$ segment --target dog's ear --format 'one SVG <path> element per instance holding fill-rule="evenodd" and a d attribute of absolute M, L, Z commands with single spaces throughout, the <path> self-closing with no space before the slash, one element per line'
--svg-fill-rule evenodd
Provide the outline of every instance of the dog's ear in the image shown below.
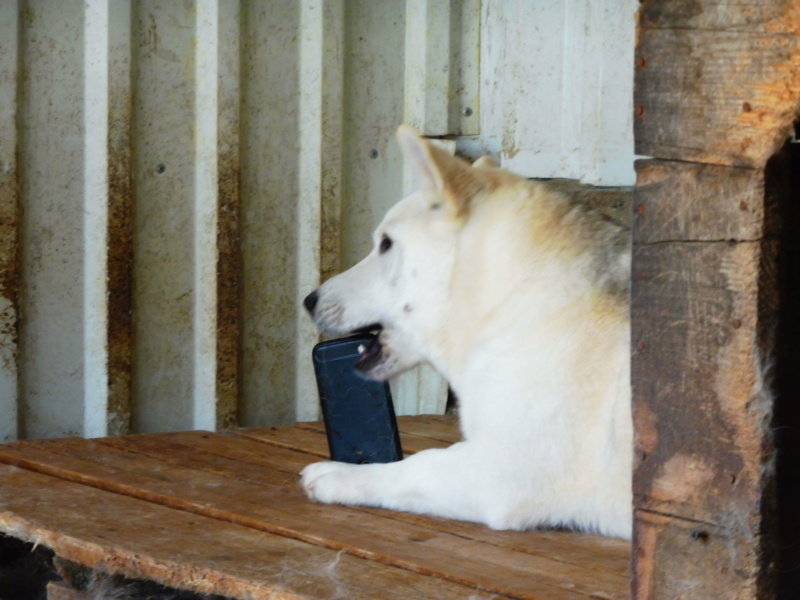
<path fill-rule="evenodd" d="M 417 134 L 413 128 L 404 124 L 399 127 L 397 135 L 404 157 L 409 162 L 419 178 L 422 188 L 436 191 L 444 195 L 455 210 L 457 215 L 463 214 L 470 199 L 482 190 L 484 186 L 482 179 L 476 175 L 470 165 L 458 158 L 450 155 L 441 149 L 431 144 Z"/>
<path fill-rule="evenodd" d="M 473 164 L 473 168 L 499 168 L 499 166 L 489 155 L 478 158 Z"/>

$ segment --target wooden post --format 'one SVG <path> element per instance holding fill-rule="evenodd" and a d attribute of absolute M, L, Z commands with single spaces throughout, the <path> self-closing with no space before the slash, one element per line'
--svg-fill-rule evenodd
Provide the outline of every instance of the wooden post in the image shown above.
<path fill-rule="evenodd" d="M 798 379 L 791 364 L 798 355 L 800 297 L 797 282 L 799 212 L 793 206 L 800 190 L 797 144 L 784 144 L 800 111 L 800 6 L 797 2 L 767 1 L 753 5 L 678 2 L 642 2 L 636 56 L 635 133 L 637 153 L 658 158 L 638 163 L 635 195 L 632 306 L 632 375 L 636 445 L 634 472 L 635 536 L 633 597 L 637 600 L 688 598 L 797 598 L 800 580 L 797 573 L 800 524 L 797 514 L 800 455 L 798 448 Z"/>

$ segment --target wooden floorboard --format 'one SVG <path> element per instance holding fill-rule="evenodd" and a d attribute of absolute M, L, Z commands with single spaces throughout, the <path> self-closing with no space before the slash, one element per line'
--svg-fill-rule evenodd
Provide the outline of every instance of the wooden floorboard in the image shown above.
<path fill-rule="evenodd" d="M 112 493 L 10 466 L 0 466 L 4 493 L 0 523 L 3 530 L 53 548 L 59 556 L 78 563 L 130 577 L 150 579 L 172 587 L 239 598 L 294 599 L 300 597 L 327 599 L 338 597 L 372 599 L 377 598 L 407 598 L 411 589 L 418 598 L 434 597 L 463 598 L 468 589 L 454 584 L 356 557 L 234 524 L 207 518 L 123 495 Z"/>
<path fill-rule="evenodd" d="M 329 451 L 325 434 L 324 427 L 319 423 L 306 423 L 291 427 L 278 427 L 229 430 L 229 434 L 236 435 L 313 454 L 324 459 L 329 459 Z M 407 455 L 431 448 L 445 448 L 453 444 L 451 442 L 401 431 L 400 435 L 402 451 Z"/>
<path fill-rule="evenodd" d="M 0 501 L 0 528 L 46 537 L 38 541 L 62 553 L 57 546 L 76 525 L 63 510 L 52 513 L 43 503 L 56 488 L 71 498 L 84 494 L 95 502 L 74 519 L 95 524 L 95 533 L 107 541 L 89 557 L 98 565 L 130 561 L 130 551 L 142 558 L 127 576 L 151 578 L 165 585 L 238 597 L 269 597 L 286 587 L 271 565 L 248 584 L 241 583 L 251 548 L 241 548 L 230 563 L 212 565 L 200 550 L 205 542 L 187 535 L 187 519 L 217 533 L 261 540 L 261 546 L 286 544 L 288 564 L 326 564 L 357 560 L 379 579 L 392 572 L 383 585 L 407 586 L 407 597 L 433 598 L 468 597 L 474 592 L 511 598 L 567 600 L 628 597 L 629 543 L 566 532 L 498 532 L 473 524 L 379 510 L 318 505 L 307 500 L 298 483 L 299 469 L 320 458 L 320 443 L 327 444 L 316 424 L 222 435 L 203 432 L 131 436 L 93 440 L 38 440 L 0 446 L 0 462 L 6 464 Z M 418 448 L 440 446 L 446 434 L 435 418 L 413 433 Z M 145 543 L 137 524 L 143 519 L 150 524 L 157 520 L 163 529 L 152 552 L 137 545 Z M 98 544 L 91 536 L 91 524 L 67 537 L 65 557 L 73 561 L 81 540 Z M 171 538 L 174 562 L 181 563 L 179 581 L 164 578 L 163 563 Z M 208 589 L 185 578 L 208 572 L 225 584 Z M 369 589 L 363 578 L 349 582 L 349 574 L 341 579 L 359 593 Z M 131 531 L 124 511 L 134 511 L 137 532 Z M 103 533 L 115 513 L 120 526 Z M 307 597 L 328 597 L 318 588 Z M 263 561 L 275 563 L 275 549 Z M 4 497 L 13 488 L 14 502 Z M 375 598 L 392 597 L 383 590 Z M 187 543 L 192 550 L 184 557 Z M 45 490 L 39 498 L 37 488 Z"/>
<path fill-rule="evenodd" d="M 452 443 L 458 442 L 462 439 L 460 430 L 457 426 L 454 417 L 441 415 L 421 415 L 417 416 L 401 416 L 397 418 L 400 429 L 404 432 L 422 437 L 426 437 Z"/>

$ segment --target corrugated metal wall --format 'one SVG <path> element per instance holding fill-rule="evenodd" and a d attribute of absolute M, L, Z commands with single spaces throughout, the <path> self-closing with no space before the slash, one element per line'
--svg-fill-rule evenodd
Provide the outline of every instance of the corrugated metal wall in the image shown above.
<path fill-rule="evenodd" d="M 0 441 L 22 437 L 85 436 L 243 425 L 265 425 L 317 418 L 317 396 L 309 356 L 318 335 L 301 309 L 301 299 L 323 280 L 368 252 L 371 228 L 410 185 L 392 134 L 399 123 L 408 120 L 430 136 L 452 136 L 465 154 L 491 153 L 508 166 L 531 176 L 563 176 L 609 185 L 633 183 L 631 113 L 635 0 L 4 0 L 0 5 Z M 398 413 L 442 411 L 445 385 L 424 368 L 393 383 Z"/>

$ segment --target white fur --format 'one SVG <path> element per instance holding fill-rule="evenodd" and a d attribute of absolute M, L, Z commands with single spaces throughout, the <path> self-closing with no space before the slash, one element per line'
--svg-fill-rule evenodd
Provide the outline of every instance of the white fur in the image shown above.
<path fill-rule="evenodd" d="M 632 434 L 629 375 L 629 330 L 626 297 L 603 289 L 593 235 L 601 244 L 605 238 L 592 223 L 593 218 L 539 185 L 483 164 L 474 169 L 431 148 L 408 128 L 402 127 L 398 135 L 405 154 L 422 179 L 422 188 L 393 207 L 375 232 L 375 248 L 361 263 L 323 284 L 313 316 L 320 329 L 342 333 L 380 322 L 383 359 L 368 375 L 384 380 L 424 360 L 428 361 L 448 379 L 459 399 L 463 441 L 445 450 L 427 450 L 392 464 L 354 465 L 331 462 L 314 463 L 302 471 L 302 483 L 309 497 L 320 502 L 375 506 L 480 522 L 498 529 L 561 525 L 630 538 Z M 383 236 L 391 238 L 391 249 L 380 252 Z M 608 270 L 619 269 L 620 260 L 608 258 Z"/>

